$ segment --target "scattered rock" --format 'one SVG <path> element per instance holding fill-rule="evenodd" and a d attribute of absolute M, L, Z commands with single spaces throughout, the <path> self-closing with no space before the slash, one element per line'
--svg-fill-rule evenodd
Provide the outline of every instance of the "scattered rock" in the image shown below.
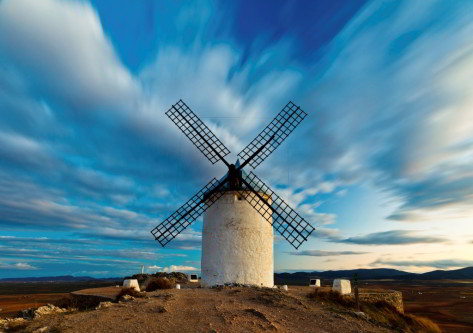
<path fill-rule="evenodd" d="M 35 315 L 35 310 L 34 308 L 30 308 L 28 309 L 20 310 L 17 315 L 17 318 L 28 319 L 33 319 Z"/>
<path fill-rule="evenodd" d="M 20 326 L 24 325 L 26 322 L 27 321 L 23 318 L 11 318 L 1 319 L 0 317 L 0 329 L 9 330 L 9 329 L 13 329 Z M 2 331 L 0 331 L 0 332 L 4 332 Z"/>
<path fill-rule="evenodd" d="M 44 327 L 43 327 L 33 331 L 32 333 L 42 333 L 47 332 L 49 328 L 46 326 Z"/>
<path fill-rule="evenodd" d="M 273 331 L 277 331 L 279 329 L 272 323 L 271 322 L 268 328 L 268 329 Z"/>
<path fill-rule="evenodd" d="M 39 317 L 44 315 L 48 315 L 56 313 L 61 313 L 69 311 L 66 309 L 60 308 L 55 306 L 51 304 L 47 304 L 47 305 L 39 307 L 34 311 L 34 315 L 33 318 Z"/>
<path fill-rule="evenodd" d="M 104 301 L 106 302 L 101 302 L 96 308 L 96 309 L 107 308 L 113 305 L 113 303 L 109 301 Z"/>
<path fill-rule="evenodd" d="M 120 301 L 124 302 L 128 302 L 136 300 L 134 299 L 136 298 L 130 295 L 123 295 L 120 299 Z"/>

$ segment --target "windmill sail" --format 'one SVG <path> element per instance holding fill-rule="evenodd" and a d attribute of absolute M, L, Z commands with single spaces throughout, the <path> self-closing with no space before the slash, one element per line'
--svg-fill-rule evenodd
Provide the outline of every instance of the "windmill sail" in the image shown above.
<path fill-rule="evenodd" d="M 247 176 L 242 179 L 244 184 L 246 185 L 247 191 L 242 191 L 242 195 L 260 214 L 266 220 L 296 249 L 305 241 L 306 241 L 315 228 L 311 225 L 295 211 L 283 200 L 260 179 L 254 173 L 250 172 Z"/>
<path fill-rule="evenodd" d="M 240 165 L 237 160 L 236 165 L 228 163 L 224 157 L 231 152 L 223 144 L 210 130 L 190 109 L 181 99 L 165 113 L 192 142 L 213 164 L 220 160 L 227 166 L 229 170 L 226 176 L 219 181 L 214 178 L 187 202 L 150 232 L 163 247 L 191 224 L 227 191 L 238 191 L 259 213 L 265 219 L 293 246 L 297 249 L 303 242 L 307 241 L 314 228 L 288 205 L 253 173 L 247 174 L 243 171 L 243 167 L 249 163 L 254 169 L 269 156 L 289 135 L 308 114 L 290 101 L 264 130 L 244 149 L 237 156 L 245 161 Z"/>
<path fill-rule="evenodd" d="M 180 100 L 170 108 L 166 113 L 166 114 L 177 126 L 191 141 L 209 160 L 213 164 L 230 153 L 228 149 L 182 100 Z"/>
<path fill-rule="evenodd" d="M 163 247 L 183 231 L 224 194 L 223 190 L 222 192 L 217 190 L 224 185 L 227 180 L 219 181 L 214 178 L 189 200 L 176 211 L 160 224 L 154 228 L 151 232 L 155 238 Z"/>
<path fill-rule="evenodd" d="M 245 162 L 242 163 L 243 165 L 250 164 L 254 169 L 267 158 L 289 135 L 300 123 L 307 115 L 302 109 L 291 102 L 289 102 L 262 132 L 239 153 L 238 157 Z M 255 155 L 255 154 L 260 148 L 262 150 Z M 246 162 L 250 157 L 252 161 Z M 269 140 L 272 140 L 267 144 Z"/>

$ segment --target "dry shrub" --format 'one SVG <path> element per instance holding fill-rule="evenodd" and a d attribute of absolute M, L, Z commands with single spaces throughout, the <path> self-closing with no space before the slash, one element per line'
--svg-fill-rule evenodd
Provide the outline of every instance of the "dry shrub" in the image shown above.
<path fill-rule="evenodd" d="M 341 306 L 347 308 L 355 308 L 355 302 L 351 297 L 342 295 L 339 293 L 331 290 L 327 291 L 321 290 L 319 288 L 315 288 L 313 292 L 308 295 L 308 297 L 318 302 L 326 302 Z"/>
<path fill-rule="evenodd" d="M 151 292 L 160 289 L 171 289 L 175 288 L 175 284 L 176 284 L 174 279 L 162 278 L 152 278 L 148 283 L 146 289 L 147 292 Z"/>
<path fill-rule="evenodd" d="M 126 295 L 132 296 L 137 298 L 142 297 L 144 297 L 144 294 L 138 291 L 137 291 L 133 288 L 122 288 L 118 295 L 116 297 L 117 302 L 121 297 L 122 297 Z"/>
<path fill-rule="evenodd" d="M 387 326 L 393 329 L 400 330 L 409 333 L 421 332 L 426 333 L 440 333 L 442 332 L 438 326 L 429 319 L 399 312 L 393 305 L 385 301 L 379 301 L 375 302 L 364 302 L 360 304 L 360 310 L 366 314 L 370 320 L 382 325 Z M 356 309 L 356 304 L 353 297 L 342 295 L 337 292 L 320 290 L 317 288 L 307 296 L 317 302 L 325 302 L 325 303 L 353 311 Z"/>
<path fill-rule="evenodd" d="M 433 322 L 429 319 L 423 317 L 419 317 L 411 314 L 405 314 L 400 312 L 392 305 L 384 301 L 379 301 L 372 303 L 363 303 L 361 306 L 361 310 L 378 323 L 384 324 L 392 328 L 406 332 L 412 333 L 416 332 L 437 333 L 442 332 L 440 328 Z"/>
<path fill-rule="evenodd" d="M 54 305 L 61 308 L 70 309 L 76 309 L 80 311 L 91 310 L 89 309 L 94 309 L 100 304 L 101 300 L 96 297 L 92 297 L 77 295 L 74 296 L 70 296 L 64 297 L 52 303 Z"/>

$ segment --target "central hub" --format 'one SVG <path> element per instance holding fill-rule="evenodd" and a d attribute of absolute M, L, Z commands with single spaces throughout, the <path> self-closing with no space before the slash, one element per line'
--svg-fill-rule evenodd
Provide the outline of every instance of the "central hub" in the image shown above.
<path fill-rule="evenodd" d="M 239 190 L 241 187 L 240 176 L 240 172 L 242 171 L 237 170 L 235 165 L 233 164 L 232 163 L 229 167 L 229 189 L 232 190 Z"/>

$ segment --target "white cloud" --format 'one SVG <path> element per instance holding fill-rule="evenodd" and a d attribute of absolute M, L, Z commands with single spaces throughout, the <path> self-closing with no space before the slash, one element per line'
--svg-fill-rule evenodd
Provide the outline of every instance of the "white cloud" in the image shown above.
<path fill-rule="evenodd" d="M 0 2 L 0 47 L 13 64 L 35 76 L 33 80 L 40 89 L 45 89 L 50 93 L 81 108 L 88 107 L 97 108 L 111 106 L 118 110 L 122 110 L 122 106 L 133 102 L 138 85 L 126 68 L 122 66 L 111 43 L 105 35 L 98 15 L 89 3 L 81 1 L 36 0 L 6 0 Z"/>
<path fill-rule="evenodd" d="M 339 191 L 335 194 L 340 197 L 341 197 L 345 196 L 348 192 L 348 191 L 347 189 L 343 189 Z"/>
<path fill-rule="evenodd" d="M 473 13 L 471 5 L 459 4 L 446 8 L 438 2 L 402 2 L 393 3 L 371 1 L 356 15 L 331 42 L 321 63 L 319 75 L 305 101 L 319 111 L 309 140 L 316 143 L 311 156 L 314 168 L 324 174 L 335 174 L 343 185 L 358 181 L 375 181 L 376 185 L 389 190 L 393 196 L 405 203 L 399 213 L 426 206 L 426 211 L 436 206 L 472 204 L 471 187 L 473 180 L 473 99 L 471 94 L 473 83 L 473 48 L 470 43 L 473 32 Z M 302 159 L 304 167 L 308 160 Z"/>
<path fill-rule="evenodd" d="M 199 269 L 195 267 L 191 266 L 176 265 L 172 265 L 168 267 L 165 267 L 161 270 L 164 272 L 183 272 L 194 271 L 198 271 Z"/>
<path fill-rule="evenodd" d="M 146 267 L 148 268 L 148 270 L 154 271 L 158 271 L 162 268 L 161 266 L 154 265 Z"/>
<path fill-rule="evenodd" d="M 4 269 L 19 270 L 34 270 L 38 269 L 38 268 L 27 263 L 20 262 L 12 264 L 10 263 L 1 263 L 0 261 L 0 270 Z"/>

